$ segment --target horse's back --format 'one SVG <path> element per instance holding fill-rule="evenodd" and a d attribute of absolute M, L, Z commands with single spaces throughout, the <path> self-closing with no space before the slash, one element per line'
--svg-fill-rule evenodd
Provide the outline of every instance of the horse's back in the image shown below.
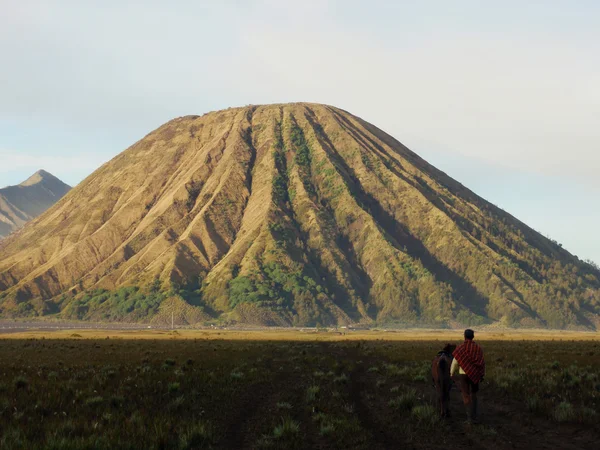
<path fill-rule="evenodd" d="M 435 382 L 443 382 L 450 379 L 450 362 L 448 358 L 444 355 L 440 355 L 435 358 L 432 362 L 432 375 Z"/>
<path fill-rule="evenodd" d="M 447 371 L 449 375 L 449 367 L 447 359 L 443 356 L 437 356 L 433 359 L 432 364 L 432 376 L 435 382 L 442 379 Z"/>
<path fill-rule="evenodd" d="M 449 367 L 447 359 L 445 356 L 441 356 L 439 359 L 438 366 L 439 370 L 445 372 L 447 369 L 449 372 Z"/>
<path fill-rule="evenodd" d="M 439 361 L 440 357 L 438 356 L 436 356 L 432 361 L 431 367 L 432 377 L 434 381 L 435 383 L 439 377 L 438 368 Z"/>

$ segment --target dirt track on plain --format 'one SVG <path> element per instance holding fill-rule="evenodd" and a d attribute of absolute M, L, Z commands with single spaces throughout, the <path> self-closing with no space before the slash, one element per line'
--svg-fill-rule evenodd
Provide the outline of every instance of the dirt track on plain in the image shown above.
<path fill-rule="evenodd" d="M 115 325 L 107 329 L 69 325 L 69 328 L 61 329 L 59 325 L 55 328 L 23 329 L 0 329 L 0 338 L 19 339 L 41 338 L 64 339 L 74 338 L 93 339 L 111 338 L 118 339 L 193 339 L 221 340 L 308 341 L 350 341 L 354 340 L 377 341 L 462 341 L 462 330 L 438 330 L 412 329 L 392 331 L 321 331 L 294 329 L 287 330 L 275 329 L 246 330 L 226 329 L 207 329 L 193 330 L 187 329 L 165 330 L 133 329 L 120 329 Z M 492 330 L 488 331 L 477 331 L 476 338 L 481 341 L 517 341 L 521 340 L 532 341 L 600 341 L 600 333 L 550 330 Z"/>

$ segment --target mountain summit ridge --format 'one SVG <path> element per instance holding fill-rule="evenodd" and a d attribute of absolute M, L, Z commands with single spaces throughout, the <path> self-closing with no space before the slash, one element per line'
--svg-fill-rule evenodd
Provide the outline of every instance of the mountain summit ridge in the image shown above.
<path fill-rule="evenodd" d="M 53 314 L 66 318 L 98 320 L 153 320 L 178 304 L 186 322 L 213 320 L 266 325 L 316 325 L 362 323 L 393 323 L 447 326 L 498 322 L 503 325 L 595 329 L 600 323 L 600 273 L 504 211 L 492 205 L 371 124 L 341 109 L 312 102 L 241 107 L 170 120 L 97 170 L 47 212 L 0 245 L 0 312 L 4 317 Z"/>
<path fill-rule="evenodd" d="M 50 173 L 42 169 L 36 171 L 33 175 L 23 182 L 18 185 L 21 186 L 31 186 L 40 183 L 54 183 L 58 182 L 63 183 L 59 179 Z"/>

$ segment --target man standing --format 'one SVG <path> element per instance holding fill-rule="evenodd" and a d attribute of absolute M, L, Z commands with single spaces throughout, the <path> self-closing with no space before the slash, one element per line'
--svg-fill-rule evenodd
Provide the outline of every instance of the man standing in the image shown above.
<path fill-rule="evenodd" d="M 451 366 L 451 376 L 459 381 L 463 399 L 466 409 L 468 422 L 472 423 L 477 421 L 477 393 L 479 389 L 479 383 L 483 378 L 485 374 L 485 362 L 482 348 L 473 341 L 474 337 L 474 331 L 468 328 L 464 333 L 465 342 L 453 352 L 454 359 Z"/>

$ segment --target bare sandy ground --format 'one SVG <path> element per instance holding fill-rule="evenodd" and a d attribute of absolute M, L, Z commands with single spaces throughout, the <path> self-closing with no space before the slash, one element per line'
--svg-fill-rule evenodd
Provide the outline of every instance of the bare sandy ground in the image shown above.
<path fill-rule="evenodd" d="M 8 332 L 0 329 L 0 339 L 131 339 L 150 340 L 154 339 L 211 340 L 262 340 L 285 341 L 341 341 L 364 340 L 405 341 L 418 341 L 429 340 L 454 342 L 462 340 L 462 330 L 444 330 L 414 329 L 387 331 L 323 331 L 295 329 L 285 330 L 280 329 L 240 330 L 209 329 L 195 330 L 181 329 L 172 331 L 168 330 L 128 330 L 76 328 L 69 329 L 45 329 Z M 586 332 L 551 330 L 500 330 L 476 331 L 476 339 L 481 341 L 502 340 L 517 340 L 600 341 L 600 332 Z"/>

